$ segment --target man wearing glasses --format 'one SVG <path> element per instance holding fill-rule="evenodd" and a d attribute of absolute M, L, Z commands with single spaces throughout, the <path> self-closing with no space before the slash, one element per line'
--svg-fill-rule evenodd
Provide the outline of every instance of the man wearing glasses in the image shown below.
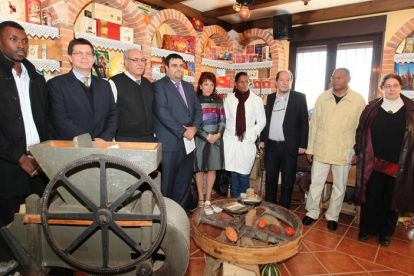
<path fill-rule="evenodd" d="M 143 76 L 147 60 L 145 59 L 140 51 L 136 49 L 133 49 L 124 51 L 124 61 L 127 71 L 113 77 L 109 80 L 114 94 L 115 101 L 119 111 L 119 124 L 116 136 L 116 141 L 127 142 L 156 142 L 154 135 L 154 126 L 152 110 L 153 98 L 153 90 L 151 82 Z"/>
<path fill-rule="evenodd" d="M 199 128 L 202 121 L 202 110 L 198 99 L 196 96 L 193 85 L 187 82 L 183 81 L 184 67 L 184 62 L 182 57 L 177 54 L 171 54 L 166 57 L 165 64 L 166 76 L 154 83 L 154 98 L 153 107 L 155 130 L 158 142 L 162 142 L 161 183 L 161 191 L 164 196 L 172 199 L 184 208 L 189 194 L 191 180 L 194 167 L 194 150 L 186 150 L 185 143 L 190 143 L 193 139 L 195 134 Z"/>
<path fill-rule="evenodd" d="M 358 125 L 360 116 L 366 105 L 363 97 L 358 93 L 353 91 L 348 85 L 351 79 L 349 70 L 345 68 L 338 68 L 334 72 L 331 78 L 332 88 L 324 92 L 317 98 L 310 124 L 308 143 L 306 152 L 308 161 L 312 163 L 311 176 L 311 183 L 306 205 L 307 214 L 302 221 L 304 225 L 310 225 L 313 221 L 318 219 L 320 210 L 319 205 L 321 194 L 327 178 L 330 169 L 332 169 L 333 180 L 332 191 L 329 207 L 325 215 L 328 222 L 327 226 L 329 230 L 335 231 L 338 225 L 337 221 L 340 213 L 345 193 L 350 168 L 350 164 L 349 156 L 352 155 L 352 151 L 355 141 L 356 129 Z"/>
<path fill-rule="evenodd" d="M 266 201 L 276 203 L 276 198 L 280 167 L 282 172 L 281 196 L 278 203 L 289 210 L 296 175 L 298 154 L 304 154 L 307 145 L 309 125 L 306 98 L 304 94 L 291 90 L 293 78 L 292 73 L 287 70 L 282 70 L 277 73 L 276 78 L 277 92 L 269 95 L 267 99 L 266 118 L 267 123 L 261 135 L 260 149 L 265 149 L 266 187 Z"/>
<path fill-rule="evenodd" d="M 66 74 L 58 76 L 48 81 L 47 88 L 49 93 L 50 109 L 51 119 L 56 131 L 58 140 L 71 140 L 77 136 L 88 132 L 95 141 L 110 141 L 114 138 L 118 125 L 118 113 L 111 88 L 108 82 L 97 77 L 91 74 L 91 68 L 95 61 L 95 57 L 92 44 L 86 39 L 80 38 L 70 41 L 68 48 L 68 55 L 69 60 L 72 64 L 73 70 Z"/>

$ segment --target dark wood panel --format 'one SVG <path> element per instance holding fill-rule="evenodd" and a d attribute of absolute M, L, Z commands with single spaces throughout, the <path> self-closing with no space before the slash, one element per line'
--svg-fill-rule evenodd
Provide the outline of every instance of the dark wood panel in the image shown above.
<path fill-rule="evenodd" d="M 251 10 L 260 9 L 285 4 L 299 1 L 303 1 L 301 0 L 256 0 L 253 4 L 249 6 L 250 11 Z M 233 6 L 227 6 L 220 8 L 216 9 L 207 11 L 202 13 L 203 16 L 208 17 L 217 17 L 224 16 L 226 15 L 235 13 L 235 12 L 232 7 Z"/>
<path fill-rule="evenodd" d="M 381 16 L 369 17 L 365 18 L 346 20 L 321 24 L 311 25 L 296 27 L 292 29 L 292 37 L 291 42 L 307 41 L 325 39 L 329 39 L 350 36 L 356 36 L 370 34 L 381 33 L 385 32 L 387 16 L 383 15 Z"/>
<path fill-rule="evenodd" d="M 163 1 L 169 4 L 175 4 L 180 3 L 185 1 L 187 0 L 165 0 Z"/>
<path fill-rule="evenodd" d="M 174 9 L 181 12 L 182 13 L 188 17 L 194 17 L 202 21 L 204 24 L 209 25 L 218 25 L 222 27 L 227 31 L 228 31 L 232 29 L 231 24 L 219 19 L 215 18 L 208 18 L 203 16 L 201 12 L 197 10 L 180 3 L 174 4 L 170 4 L 160 0 L 140 0 L 140 2 L 147 4 L 151 6 L 155 9 L 157 10 L 168 9 Z"/>
<path fill-rule="evenodd" d="M 354 4 L 337 7 L 306 12 L 293 14 L 292 17 L 292 24 L 295 25 L 330 20 L 359 16 L 381 13 L 414 8 L 414 0 L 373 0 L 373 1 Z M 273 19 L 271 18 L 259 19 L 261 20 L 248 21 L 243 23 L 233 24 L 233 29 L 239 33 L 252 28 L 260 28 L 264 29 L 269 28 L 273 28 Z"/>
<path fill-rule="evenodd" d="M 293 24 L 303 24 L 313 22 L 351 17 L 393 11 L 412 8 L 414 7 L 414 0 L 374 0 L 372 1 L 366 2 L 325 9 L 308 12 L 293 14 L 292 18 Z"/>

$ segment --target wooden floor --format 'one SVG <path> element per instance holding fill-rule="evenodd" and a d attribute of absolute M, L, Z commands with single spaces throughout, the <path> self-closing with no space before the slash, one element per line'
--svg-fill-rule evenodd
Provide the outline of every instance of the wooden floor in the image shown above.
<path fill-rule="evenodd" d="M 365 243 L 359 242 L 357 238 L 358 232 L 358 227 L 353 216 L 342 214 L 340 215 L 338 228 L 336 231 L 330 231 L 327 227 L 327 222 L 322 213 L 319 220 L 313 223 L 310 227 L 304 226 L 303 247 L 300 253 L 289 259 L 279 264 L 283 276 L 292 275 L 380 275 L 388 276 L 401 275 L 414 275 L 414 228 L 407 228 L 398 226 L 396 231 L 391 240 L 391 245 L 388 247 L 383 247 L 379 245 L 378 236 L 371 236 L 369 241 Z M 204 269 L 207 255 L 198 248 L 191 238 L 191 257 L 186 276 L 200 276 L 204 274 Z M 306 211 L 303 205 L 299 204 L 293 204 L 291 208 L 300 218 L 304 218 Z M 213 198 L 219 199 L 217 193 Z"/>

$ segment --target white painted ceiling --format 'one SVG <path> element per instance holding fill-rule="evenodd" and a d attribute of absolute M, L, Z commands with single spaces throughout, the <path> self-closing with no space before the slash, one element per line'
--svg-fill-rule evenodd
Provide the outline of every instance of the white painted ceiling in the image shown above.
<path fill-rule="evenodd" d="M 373 1 L 371 0 L 312 0 L 306 5 L 301 1 L 260 9 L 252 10 L 250 18 L 247 21 L 260 19 L 274 16 L 275 15 L 290 13 L 291 14 L 309 11 L 322 9 L 346 5 L 364 2 Z M 236 4 L 236 0 L 188 0 L 181 3 L 194 9 L 198 10 L 202 12 L 206 11 Z M 218 18 L 231 24 L 243 22 L 235 11 L 234 14 L 222 16 Z M 260 0 L 255 0 L 254 4 L 260 3 Z"/>

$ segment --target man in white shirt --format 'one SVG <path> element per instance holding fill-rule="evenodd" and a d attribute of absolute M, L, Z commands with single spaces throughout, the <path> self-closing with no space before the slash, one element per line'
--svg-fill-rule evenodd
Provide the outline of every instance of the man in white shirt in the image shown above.
<path fill-rule="evenodd" d="M 28 47 L 28 39 L 23 27 L 13 21 L 6 21 L 0 24 L 0 82 L 2 87 L 0 94 L 0 196 L 0 228 L 7 225 L 14 220 L 14 214 L 19 211 L 20 200 L 26 196 L 35 193 L 41 197 L 48 180 L 37 162 L 28 150 L 28 146 L 53 138 L 53 129 L 47 118 L 47 96 L 46 83 L 44 77 L 37 73 L 34 66 L 25 57 Z M 0 234 L 0 262 L 8 261 L 14 258 Z"/>

